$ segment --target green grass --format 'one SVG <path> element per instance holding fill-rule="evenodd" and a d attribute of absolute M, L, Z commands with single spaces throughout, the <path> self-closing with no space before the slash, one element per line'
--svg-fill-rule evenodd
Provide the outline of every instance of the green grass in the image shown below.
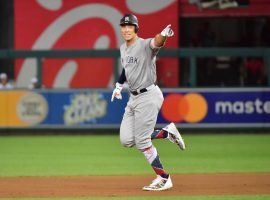
<path fill-rule="evenodd" d="M 98 136 L 0 136 L 0 176 L 19 176 L 82 175 L 106 175 L 129 174 L 153 174 L 152 170 L 141 153 L 135 149 L 128 149 L 121 146 L 117 135 L 106 135 Z M 228 172 L 270 172 L 270 135 L 242 134 L 232 135 L 217 134 L 213 135 L 184 135 L 187 147 L 187 151 L 182 151 L 178 150 L 177 146 L 167 141 L 161 140 L 153 141 L 158 150 L 164 166 L 171 173 L 205 173 Z"/>
<path fill-rule="evenodd" d="M 263 195 L 261 196 L 180 196 L 182 197 L 178 196 L 172 197 L 174 196 L 168 197 L 121 197 L 103 197 L 85 198 L 50 198 L 50 200 L 110 200 L 158 200 L 205 200 L 269 200 L 270 198 L 270 196 L 268 195 Z M 45 200 L 48 198 L 5 198 L 5 200 Z"/>

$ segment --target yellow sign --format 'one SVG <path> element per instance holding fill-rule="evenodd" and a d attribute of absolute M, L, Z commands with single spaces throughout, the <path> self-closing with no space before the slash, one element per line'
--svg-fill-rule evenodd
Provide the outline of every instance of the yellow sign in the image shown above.
<path fill-rule="evenodd" d="M 39 123 L 44 120 L 47 115 L 48 107 L 46 99 L 41 95 L 37 93 L 26 91 L 14 90 L 12 91 L 0 91 L 0 127 L 22 127 L 34 125 Z"/>

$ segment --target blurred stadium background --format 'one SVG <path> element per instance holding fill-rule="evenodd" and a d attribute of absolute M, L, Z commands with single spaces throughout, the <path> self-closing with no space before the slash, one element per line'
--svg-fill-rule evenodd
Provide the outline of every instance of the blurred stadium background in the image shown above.
<path fill-rule="evenodd" d="M 15 128 L 26 128 L 35 129 L 54 128 L 61 129 L 118 128 L 127 98 L 120 102 L 113 103 L 109 101 L 112 89 L 121 69 L 118 49 L 122 41 L 119 30 L 119 20 L 124 13 L 133 12 L 139 17 L 140 29 L 139 35 L 144 38 L 152 37 L 168 24 L 172 24 L 175 31 L 175 36 L 167 42 L 166 47 L 160 52 L 157 63 L 158 83 L 163 89 L 165 93 L 165 101 L 158 120 L 158 126 L 162 127 L 170 121 L 173 121 L 183 128 L 219 128 L 224 127 L 269 129 L 270 98 L 269 89 L 270 84 L 269 19 L 269 2 L 265 0 L 247 0 L 235 1 L 231 0 L 177 1 L 159 1 L 143 3 L 142 1 L 79 1 L 16 0 L 12 1 L 1 1 L 1 13 L 0 70 L 2 78 L 8 81 L 6 88 L 11 90 L 1 91 L 0 96 L 1 107 L 6 109 L 0 109 L 0 124 L 1 130 L 9 130 Z"/>
<path fill-rule="evenodd" d="M 124 162 L 116 159 L 110 170 L 100 168 L 96 172 L 93 166 L 107 165 L 106 152 L 113 148 L 109 144 L 118 140 L 117 136 L 125 105 L 128 99 L 128 87 L 124 92 L 122 101 L 110 102 L 112 89 L 121 69 L 119 58 L 119 47 L 123 41 L 119 31 L 119 20 L 124 13 L 133 13 L 139 18 L 139 36 L 145 38 L 152 37 L 170 23 L 176 35 L 166 42 L 166 46 L 159 54 L 157 62 L 158 83 L 164 92 L 165 101 L 157 120 L 157 128 L 163 127 L 171 121 L 175 122 L 192 147 L 190 157 L 182 157 L 186 164 L 178 169 L 170 169 L 175 173 L 269 172 L 270 106 L 270 2 L 266 0 L 92 0 L 1 0 L 0 5 L 0 82 L 0 176 L 23 176 L 128 174 L 131 160 L 124 152 L 116 152 L 110 156 L 123 155 Z M 91 141 L 91 137 L 97 145 L 104 143 L 104 132 L 109 139 L 106 148 L 97 163 L 84 161 L 95 154 L 82 154 L 94 150 L 81 140 Z M 80 157 L 72 157 L 72 153 L 63 151 L 55 157 L 53 152 L 58 151 L 59 145 L 74 147 L 77 155 L 85 155 Z M 197 160 L 203 153 L 209 146 L 206 141 L 210 141 L 214 154 L 211 160 Z M 151 174 L 151 170 L 145 172 L 144 159 L 138 161 L 143 167 L 139 165 L 133 174 Z M 171 166 L 179 164 L 181 159 L 171 156 L 167 161 Z M 71 159 L 77 160 L 78 165 L 71 167 Z M 176 151 L 165 144 L 165 148 L 170 152 Z M 119 162 L 123 168 L 115 171 Z M 255 197 L 242 197 L 239 199 L 255 199 Z M 256 199 L 268 199 L 270 196 L 263 196 Z M 210 161 L 212 168 L 204 168 Z M 223 151 L 227 148 L 231 148 L 232 152 Z M 35 157 L 35 152 L 39 152 L 41 156 Z M 60 132 L 63 136 L 53 136 Z M 120 143 L 114 147 L 121 149 Z M 227 156 L 234 155 L 230 161 Z M 29 137 L 20 137 L 26 133 Z M 48 166 L 60 166 L 53 169 Z M 88 136 L 77 136 L 83 133 Z M 71 136 L 74 143 L 69 142 Z M 25 143 L 29 149 L 24 149 Z M 75 149 L 77 145 L 82 149 Z M 252 159 L 246 155 L 253 155 Z M 248 143 L 243 143 L 240 138 Z M 35 145 L 36 141 L 40 146 Z"/>

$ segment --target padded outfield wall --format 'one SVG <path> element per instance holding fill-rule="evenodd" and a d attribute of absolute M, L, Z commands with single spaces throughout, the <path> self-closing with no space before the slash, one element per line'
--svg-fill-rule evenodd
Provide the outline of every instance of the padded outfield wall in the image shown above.
<path fill-rule="evenodd" d="M 123 92 L 123 100 L 116 100 L 111 103 L 111 90 L 100 90 L 18 90 L 0 91 L 0 129 L 7 129 L 17 128 L 22 129 L 33 129 L 54 128 L 65 129 L 118 128 L 120 124 L 128 98 L 128 92 Z M 270 129 L 270 88 L 262 88 L 222 89 L 218 89 L 163 89 L 164 95 L 164 102 L 157 120 L 157 127 L 161 127 L 172 121 L 176 123 L 179 127 L 186 128 L 253 128 Z"/>

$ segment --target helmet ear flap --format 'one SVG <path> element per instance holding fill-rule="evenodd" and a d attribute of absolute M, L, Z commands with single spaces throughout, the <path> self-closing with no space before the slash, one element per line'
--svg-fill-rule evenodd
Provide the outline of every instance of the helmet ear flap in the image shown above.
<path fill-rule="evenodd" d="M 135 26 L 135 32 L 136 34 L 139 30 L 139 27 L 137 26 Z"/>

